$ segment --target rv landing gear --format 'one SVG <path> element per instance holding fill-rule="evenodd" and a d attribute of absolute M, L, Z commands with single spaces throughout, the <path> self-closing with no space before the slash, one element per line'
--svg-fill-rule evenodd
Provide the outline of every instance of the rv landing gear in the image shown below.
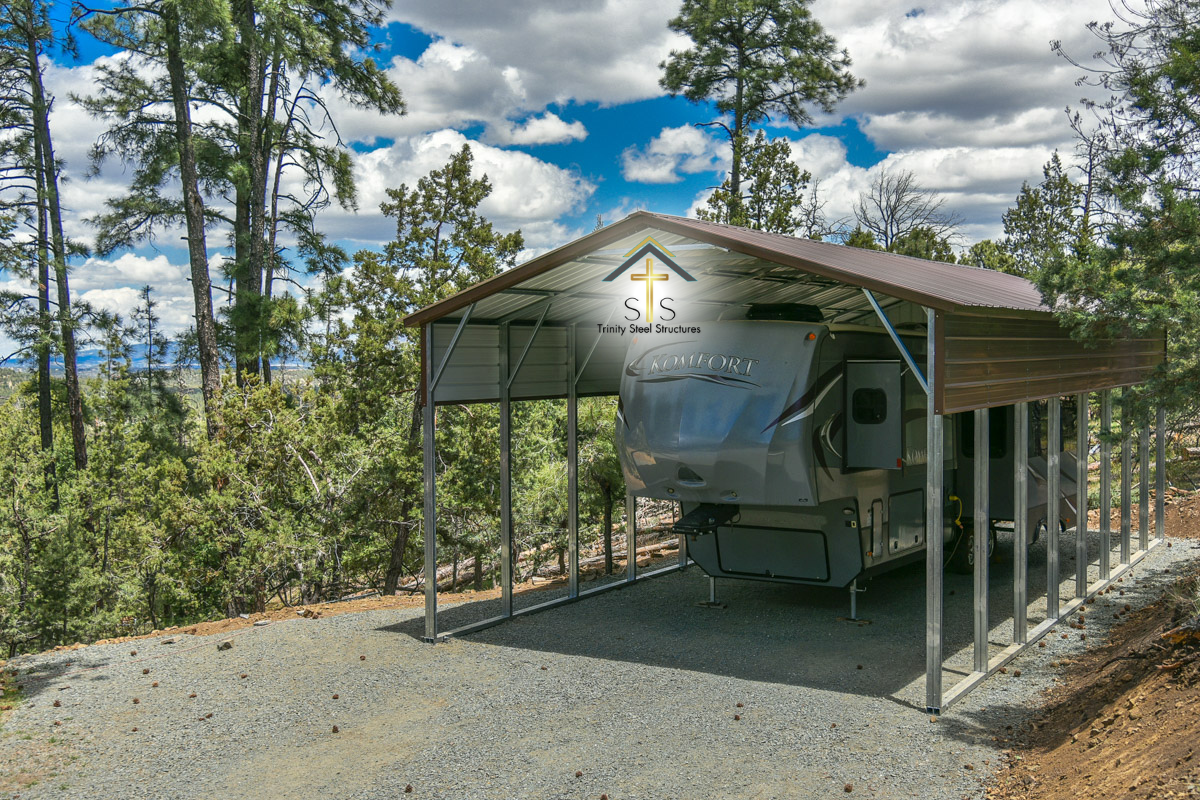
<path fill-rule="evenodd" d="M 861 592 L 865 592 L 866 588 L 860 589 L 857 585 L 857 578 L 849 585 L 850 599 L 850 621 L 858 621 L 857 612 L 857 594 Z"/>
<path fill-rule="evenodd" d="M 718 608 L 723 609 L 727 607 L 725 603 L 718 602 L 716 598 L 716 578 L 709 575 L 709 598 L 707 602 L 700 602 L 695 605 L 706 608 Z"/>

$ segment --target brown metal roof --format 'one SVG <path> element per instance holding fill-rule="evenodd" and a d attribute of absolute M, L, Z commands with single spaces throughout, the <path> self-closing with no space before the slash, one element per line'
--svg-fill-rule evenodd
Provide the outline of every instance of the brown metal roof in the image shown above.
<path fill-rule="evenodd" d="M 641 228 L 655 228 L 811 274 L 945 311 L 994 308 L 1025 313 L 1050 311 L 1033 284 L 1023 278 L 995 271 L 843 246 L 669 215 L 638 211 L 622 220 L 464 290 L 447 299 L 414 312 L 405 319 L 407 325 L 423 324 L 447 316 L 469 305 L 602 248 Z"/>

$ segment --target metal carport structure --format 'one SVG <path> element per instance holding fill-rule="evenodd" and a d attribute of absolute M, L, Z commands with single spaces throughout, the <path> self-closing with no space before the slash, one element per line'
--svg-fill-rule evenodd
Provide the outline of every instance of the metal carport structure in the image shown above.
<path fill-rule="evenodd" d="M 577 405 L 580 396 L 618 394 L 625 350 L 624 338 L 604 331 L 630 309 L 631 284 L 611 279 L 653 244 L 667 253 L 656 256 L 685 280 L 670 284 L 675 316 L 662 335 L 716 319 L 729 309 L 754 303 L 801 303 L 820 308 L 823 323 L 862 326 L 889 334 L 926 394 L 926 705 L 934 713 L 950 705 L 1120 576 L 1163 539 L 1164 412 L 1157 413 L 1156 536 L 1149 536 L 1148 492 L 1142 491 L 1136 552 L 1131 533 L 1132 438 L 1137 428 L 1143 474 L 1148 463 L 1149 426 L 1122 414 L 1120 563 L 1113 568 L 1108 515 L 1101 514 L 1098 580 L 1089 583 L 1086 525 L 1076 527 L 1074 597 L 1064 604 L 1059 596 L 1059 526 L 1047 526 L 1047 619 L 1028 629 L 1027 522 L 1021 512 L 1014 523 L 1014 606 L 1012 644 L 993 656 L 988 641 L 988 536 L 975 536 L 974 581 L 974 670 L 947 692 L 943 692 L 943 467 L 943 427 L 946 414 L 974 413 L 975 453 L 988 452 L 987 408 L 1016 406 L 1014 490 L 1020 507 L 1028 474 L 1029 403 L 1046 400 L 1048 420 L 1047 496 L 1059 496 L 1061 397 L 1078 396 L 1078 453 L 1088 453 L 1088 394 L 1101 393 L 1101 505 L 1106 507 L 1111 479 L 1112 390 L 1142 383 L 1166 357 L 1163 337 L 1122 339 L 1087 348 L 1060 327 L 1032 284 L 1018 276 L 641 211 L 410 315 L 405 322 L 421 329 L 425 491 L 425 639 L 434 641 L 625 584 L 579 591 Z M 446 633 L 437 628 L 437 538 L 435 406 L 478 402 L 500 404 L 501 615 Z M 567 401 L 568 596 L 514 612 L 510 449 L 512 401 L 555 397 Z M 988 458 L 975 458 L 976 530 L 987 530 Z M 627 544 L 627 583 L 635 580 L 634 497 L 626 496 L 631 541 Z M 1087 481 L 1078 482 L 1077 519 L 1087 520 Z M 909 352 L 899 333 L 923 335 L 924 354 Z M 656 277 L 649 266 L 635 292 L 648 291 Z M 679 564 L 640 577 L 681 568 L 687 561 L 683 545 Z"/>

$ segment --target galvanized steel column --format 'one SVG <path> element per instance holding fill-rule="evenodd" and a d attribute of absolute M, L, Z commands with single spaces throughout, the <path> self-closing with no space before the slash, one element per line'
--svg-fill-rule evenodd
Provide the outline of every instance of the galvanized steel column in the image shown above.
<path fill-rule="evenodd" d="M 431 326 L 426 325 L 423 332 L 424 351 L 422 355 L 425 367 L 425 391 L 422 399 L 424 406 L 422 410 L 423 428 L 424 518 L 425 639 L 429 641 L 437 640 L 437 587 L 436 574 L 437 568 L 436 527 L 435 422 L 434 395 L 433 333 Z"/>
<path fill-rule="evenodd" d="M 1125 565 L 1130 564 L 1131 554 L 1131 542 L 1132 510 L 1131 506 L 1132 468 L 1132 433 L 1133 423 L 1130 417 L 1131 411 L 1130 405 L 1123 394 L 1121 406 L 1121 480 L 1120 492 L 1121 512 L 1120 543 L 1120 564 Z"/>
<path fill-rule="evenodd" d="M 626 498 L 627 524 L 626 531 L 627 568 L 626 581 L 631 582 L 636 579 L 636 520 L 637 500 L 635 496 L 627 493 Z"/>
<path fill-rule="evenodd" d="M 502 616 L 511 616 L 513 611 L 512 514 L 511 481 L 511 391 L 509 323 L 502 323 L 499 330 L 500 392 L 500 460 L 501 564 Z"/>
<path fill-rule="evenodd" d="M 1048 417 L 1047 424 L 1047 501 L 1046 514 L 1047 536 L 1047 619 L 1057 619 L 1060 611 L 1059 592 L 1060 585 L 1059 568 L 1059 527 L 1061 459 L 1061 397 L 1050 397 L 1047 402 Z"/>
<path fill-rule="evenodd" d="M 1141 428 L 1138 434 L 1138 551 L 1145 551 L 1150 545 L 1150 421 L 1142 420 Z"/>
<path fill-rule="evenodd" d="M 989 620 L 989 563 L 990 523 L 989 470 L 990 466 L 989 409 L 975 409 L 974 413 L 974 518 L 973 522 L 974 572 L 974 671 L 987 672 L 990 653 L 988 640 Z"/>
<path fill-rule="evenodd" d="M 943 453 L 943 417 L 936 412 L 936 395 L 934 390 L 941 378 L 935 373 L 936 355 L 936 310 L 927 308 L 927 351 L 926 355 L 927 409 L 926 550 L 927 608 L 926 639 L 926 695 L 928 712 L 940 712 L 942 696 L 943 628 L 943 552 L 944 548 Z"/>
<path fill-rule="evenodd" d="M 1108 580 L 1111 575 L 1111 475 L 1112 447 L 1111 443 L 1113 414 L 1111 389 L 1106 389 L 1101 392 L 1100 471 L 1099 520 L 1100 539 L 1099 576 L 1100 580 Z"/>
<path fill-rule="evenodd" d="M 1149 422 L 1144 420 L 1139 432 L 1139 536 L 1139 550 L 1144 551 L 1149 547 L 1150 524 L 1149 517 L 1150 479 L 1149 443 Z"/>
<path fill-rule="evenodd" d="M 1165 501 L 1166 479 L 1166 412 L 1165 407 L 1160 406 L 1157 411 L 1156 428 L 1156 482 L 1155 517 L 1156 535 L 1160 540 L 1165 538 Z"/>
<path fill-rule="evenodd" d="M 1015 403 L 1014 460 L 1014 536 L 1013 581 L 1014 620 L 1013 643 L 1025 644 L 1027 640 L 1028 546 L 1028 461 L 1029 439 L 1029 411 L 1027 402 Z"/>
<path fill-rule="evenodd" d="M 577 597 L 579 590 L 578 495 L 578 434 L 577 430 L 578 398 L 576 364 L 577 327 L 573 324 L 566 328 L 567 368 L 568 375 L 567 398 L 567 466 L 568 498 L 568 568 L 569 576 L 568 593 L 569 597 Z"/>
<path fill-rule="evenodd" d="M 1077 438 L 1076 475 L 1077 479 L 1076 514 L 1076 564 L 1075 597 L 1084 598 L 1087 593 L 1088 548 L 1087 543 L 1088 513 L 1089 441 L 1088 420 L 1089 410 L 1088 406 L 1089 396 L 1086 392 L 1077 396 Z"/>

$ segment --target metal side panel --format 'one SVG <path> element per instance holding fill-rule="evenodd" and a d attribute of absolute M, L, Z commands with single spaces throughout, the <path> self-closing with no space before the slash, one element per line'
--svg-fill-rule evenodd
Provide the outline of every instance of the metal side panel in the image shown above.
<path fill-rule="evenodd" d="M 437 385 L 436 401 L 440 404 L 464 402 L 499 402 L 500 371 L 496 354 L 500 345 L 497 324 L 471 322 L 465 327 Z M 523 353 L 524 357 L 512 385 L 511 396 L 514 400 L 548 397 L 565 397 L 567 393 L 567 328 L 543 325 L 530 345 L 533 325 L 510 324 L 509 360 L 515 371 Z M 619 381 L 619 364 L 605 351 L 606 361 L 587 365 L 597 377 L 603 370 L 614 373 L 607 380 L 589 379 L 588 384 L 579 386 L 582 393 L 606 393 L 610 389 L 614 394 Z M 457 319 L 431 325 L 434 364 L 441 362 L 457 327 Z"/>

